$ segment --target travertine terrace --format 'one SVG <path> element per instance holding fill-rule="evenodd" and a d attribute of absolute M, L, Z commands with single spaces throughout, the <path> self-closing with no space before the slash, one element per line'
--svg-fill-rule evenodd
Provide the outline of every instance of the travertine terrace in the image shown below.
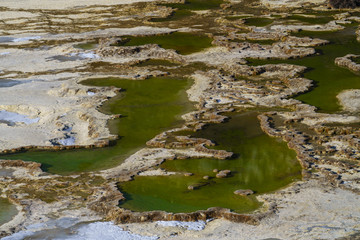
<path fill-rule="evenodd" d="M 325 0 L 271 0 L 251 1 L 225 0 L 216 8 L 206 10 L 190 9 L 187 17 L 176 20 L 176 9 L 165 3 L 185 4 L 185 1 L 120 0 L 105 2 L 75 0 L 67 3 L 30 0 L 17 2 L 7 0 L 0 3 L 0 152 L 5 154 L 37 149 L 62 151 L 68 149 L 99 148 L 109 146 L 119 137 L 108 130 L 108 121 L 122 115 L 108 115 L 99 111 L 100 106 L 120 92 L 121 88 L 85 86 L 80 82 L 87 79 L 114 77 L 143 81 L 153 77 L 164 76 L 193 79 L 193 84 L 187 91 L 188 98 L 195 108 L 182 116 L 182 125 L 162 132 L 147 141 L 145 147 L 137 151 L 114 168 L 65 176 L 48 173 L 41 169 L 41 164 L 19 160 L 0 160 L 0 169 L 12 170 L 10 176 L 0 176 L 1 196 L 17 206 L 19 213 L 9 222 L 0 226 L 0 237 L 23 231 L 33 224 L 44 224 L 39 231 L 46 229 L 46 222 L 64 218 L 74 218 L 76 223 L 95 221 L 112 221 L 132 233 L 156 236 L 162 239 L 249 239 L 279 238 L 286 239 L 357 239 L 360 229 L 360 124 L 359 109 L 360 89 L 348 89 L 336 95 L 343 109 L 335 113 L 319 112 L 316 107 L 295 99 L 297 95 L 310 91 L 316 86 L 312 79 L 304 78 L 307 67 L 288 63 L 252 65 L 250 60 L 299 59 L 317 55 L 316 47 L 331 44 L 325 39 L 295 35 L 301 30 L 314 32 L 337 31 L 360 22 L 357 9 L 333 10 Z M 301 165 L 303 179 L 275 192 L 257 196 L 258 200 L 264 203 L 256 212 L 245 214 L 232 213 L 229 209 L 213 208 L 190 213 L 134 212 L 119 207 L 118 202 L 126 198 L 115 185 L 119 182 L 129 181 L 136 175 L 148 176 L 177 174 L 156 167 L 167 159 L 206 158 L 228 159 L 233 152 L 212 149 L 212 139 L 194 138 L 176 135 L 182 131 L 197 131 L 211 123 L 220 124 L 227 120 L 226 113 L 258 110 L 262 130 L 271 137 L 282 139 L 294 150 Z M 186 55 L 154 43 L 137 46 L 115 46 L 130 36 L 157 36 L 172 33 L 191 33 L 209 37 L 212 42 L 210 47 Z M 204 230 L 196 232 L 179 227 L 160 227 L 156 221 L 208 221 Z M 356 54 L 340 55 L 333 63 L 356 72 L 360 70 Z M 175 65 L 140 65 L 148 60 L 163 60 Z M 271 22 L 264 26 L 250 24 L 246 21 L 253 18 Z M 312 20 L 325 16 L 330 20 L 323 24 Z M 308 22 L 290 18 L 295 16 L 305 18 Z"/>

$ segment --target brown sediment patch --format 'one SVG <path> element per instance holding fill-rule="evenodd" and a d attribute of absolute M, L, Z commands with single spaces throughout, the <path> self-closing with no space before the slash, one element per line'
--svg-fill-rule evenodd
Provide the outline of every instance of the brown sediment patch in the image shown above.
<path fill-rule="evenodd" d="M 216 208 L 210 208 L 207 210 L 198 211 L 190 213 L 169 213 L 162 211 L 140 212 L 134 212 L 124 209 L 119 208 L 111 211 L 107 214 L 106 220 L 114 221 L 119 224 L 122 223 L 138 223 L 142 222 L 163 221 L 198 221 L 202 220 L 205 221 L 209 219 L 219 218 L 229 220 L 233 222 L 244 223 L 254 225 L 258 225 L 260 220 L 263 216 L 263 214 L 255 215 L 241 214 L 230 212 L 230 209 Z"/>

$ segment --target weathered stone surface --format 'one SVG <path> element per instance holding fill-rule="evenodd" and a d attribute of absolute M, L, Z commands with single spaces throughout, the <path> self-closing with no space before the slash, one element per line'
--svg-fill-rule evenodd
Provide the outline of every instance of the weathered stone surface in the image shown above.
<path fill-rule="evenodd" d="M 342 67 L 345 67 L 353 71 L 360 71 L 360 64 L 357 63 L 353 60 L 357 58 L 359 59 L 360 57 L 360 55 L 349 54 L 343 57 L 339 57 L 335 59 L 335 64 Z"/>
<path fill-rule="evenodd" d="M 339 100 L 340 104 L 343 108 L 343 110 L 344 110 L 352 112 L 359 112 L 360 110 L 360 90 L 358 89 L 353 89 L 351 90 L 345 90 L 341 92 L 337 95 L 337 97 Z M 358 63 L 359 67 L 359 71 L 360 69 L 360 65 Z"/>
<path fill-rule="evenodd" d="M 108 214 L 106 219 L 118 223 L 144 222 L 155 221 L 194 221 L 205 220 L 213 218 L 223 218 L 235 222 L 240 222 L 255 225 L 257 225 L 261 215 L 257 216 L 244 214 L 231 213 L 229 209 L 217 208 L 209 208 L 208 210 L 198 211 L 190 213 L 169 213 L 161 211 L 141 212 L 143 213 L 135 212 L 119 208 L 121 209 L 112 209 Z"/>
<path fill-rule="evenodd" d="M 216 178 L 225 178 L 230 176 L 231 172 L 230 170 L 223 170 L 219 171 L 216 175 Z"/>
<path fill-rule="evenodd" d="M 253 191 L 249 189 L 244 189 L 246 190 L 238 189 L 240 190 L 235 190 L 234 193 L 235 195 L 246 196 L 254 194 L 254 193 Z"/>

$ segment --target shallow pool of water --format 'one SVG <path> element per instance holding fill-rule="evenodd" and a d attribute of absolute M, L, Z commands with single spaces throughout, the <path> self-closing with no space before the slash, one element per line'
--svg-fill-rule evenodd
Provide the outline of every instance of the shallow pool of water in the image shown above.
<path fill-rule="evenodd" d="M 0 79 L 0 88 L 9 87 L 11 87 L 22 83 L 21 81 L 9 79 Z"/>
<path fill-rule="evenodd" d="M 20 159 L 28 161 L 33 161 L 42 163 L 43 169 L 52 173 L 64 174 L 68 174 L 76 172 L 88 171 L 111 168 L 118 165 L 131 154 L 145 146 L 146 142 L 158 134 L 172 127 L 179 126 L 182 122 L 180 116 L 191 109 L 192 105 L 188 100 L 186 96 L 185 90 L 190 87 L 191 81 L 186 79 L 158 78 L 153 78 L 145 80 L 128 80 L 112 78 L 104 79 L 91 79 L 82 83 L 94 86 L 115 86 L 124 89 L 118 96 L 106 101 L 100 110 L 109 114 L 122 114 L 121 118 L 116 120 L 110 121 L 109 126 L 113 134 L 117 134 L 121 137 L 113 146 L 109 147 L 89 150 L 85 149 L 60 151 L 55 152 L 49 151 L 27 151 L 29 152 L 1 156 L 2 159 Z"/>
<path fill-rule="evenodd" d="M 224 149 L 235 153 L 235 157 L 227 160 L 205 159 L 191 159 L 166 161 L 160 167 L 170 171 L 183 172 L 192 172 L 194 176 L 185 176 L 181 175 L 148 177 L 142 176 L 137 176 L 134 181 L 127 182 L 120 185 L 120 189 L 128 200 L 124 202 L 119 206 L 138 211 L 161 210 L 173 212 L 188 212 L 217 206 L 231 209 L 237 212 L 249 212 L 259 207 L 260 203 L 255 199 L 255 195 L 275 190 L 285 186 L 293 181 L 301 178 L 301 168 L 296 158 L 296 153 L 288 148 L 286 144 L 279 139 L 270 137 L 263 133 L 259 126 L 256 112 L 232 115 L 230 121 L 223 124 L 214 124 L 196 133 L 188 133 L 195 137 L 201 137 L 214 140 L 217 144 L 216 149 Z M 219 179 L 215 177 L 214 169 L 222 170 L 229 169 L 232 173 L 231 177 Z M 248 197 L 236 196 L 233 192 L 239 189 L 252 189 L 256 194 Z M 198 186 L 196 190 L 188 190 L 189 185 Z M 210 180 L 204 180 L 203 176 L 210 176 Z"/>
<path fill-rule="evenodd" d="M 0 177 L 11 177 L 13 172 L 14 172 L 14 170 L 8 169 L 0 169 Z"/>
<path fill-rule="evenodd" d="M 175 33 L 161 35 L 145 36 L 140 36 L 134 37 L 132 36 L 124 37 L 128 40 L 118 44 L 120 46 L 135 46 L 149 44 L 157 44 L 162 47 L 166 49 L 172 49 L 176 50 L 179 54 L 189 54 L 200 51 L 211 46 L 212 39 L 204 35 L 191 33 L 173 32 Z"/>
<path fill-rule="evenodd" d="M 184 4 L 178 3 L 180 4 L 175 3 L 165 4 L 161 4 L 163 5 L 181 10 L 185 10 L 183 9 L 190 10 L 194 10 L 192 11 L 201 10 L 205 10 L 216 9 L 220 8 L 220 5 L 225 1 L 221 0 L 186 0 Z"/>
<path fill-rule="evenodd" d="M 304 77 L 313 80 L 316 86 L 310 91 L 304 94 L 299 95 L 296 99 L 297 99 L 314 106 L 318 108 L 320 112 L 327 112 L 331 113 L 341 110 L 336 97 L 342 90 L 349 89 L 360 89 L 360 75 L 349 70 L 335 65 L 335 58 L 344 56 L 351 53 L 356 54 L 360 54 L 360 43 L 356 41 L 355 31 L 356 27 L 347 27 L 346 29 L 336 32 L 301 32 L 296 36 L 307 36 L 329 40 L 331 43 L 325 46 L 315 47 L 319 55 L 299 59 L 281 60 L 250 60 L 253 65 L 257 65 L 275 63 L 287 63 L 305 66 L 308 67 L 308 71 L 304 75 Z"/>
<path fill-rule="evenodd" d="M 263 27 L 268 25 L 272 23 L 273 21 L 273 19 L 267 18 L 248 18 L 245 20 L 245 24 L 250 26 Z"/>
<path fill-rule="evenodd" d="M 287 20 L 295 20 L 300 22 L 303 24 L 312 24 L 310 25 L 317 24 L 325 24 L 335 19 L 331 16 L 327 16 L 311 15 L 298 15 L 294 14 L 285 18 Z"/>
<path fill-rule="evenodd" d="M 17 210 L 15 206 L 16 205 L 11 204 L 7 199 L 1 198 L 0 199 L 0 225 L 1 225 L 8 222 L 17 214 Z"/>

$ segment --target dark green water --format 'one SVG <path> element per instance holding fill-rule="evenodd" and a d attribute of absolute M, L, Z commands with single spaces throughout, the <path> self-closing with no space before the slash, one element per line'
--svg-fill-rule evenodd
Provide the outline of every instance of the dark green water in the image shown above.
<path fill-rule="evenodd" d="M 292 15 L 285 18 L 287 20 L 294 20 L 299 21 L 303 23 L 312 24 L 325 24 L 335 19 L 331 16 L 327 16 L 311 15 L 298 15 L 294 14 L 296 15 Z"/>
<path fill-rule="evenodd" d="M 185 3 L 186 4 L 175 4 L 177 3 L 171 4 L 161 4 L 170 7 L 175 8 L 179 10 L 195 10 L 193 11 L 200 10 L 205 10 L 216 9 L 220 8 L 220 4 L 221 4 L 225 1 L 221 0 L 186 0 Z"/>
<path fill-rule="evenodd" d="M 296 99 L 317 107 L 320 112 L 325 112 L 332 113 L 341 110 L 336 97 L 342 90 L 349 89 L 356 89 L 360 88 L 360 75 L 344 68 L 336 66 L 334 62 L 335 58 L 344 56 L 349 53 L 360 54 L 360 43 L 356 41 L 355 31 L 355 27 L 349 27 L 344 30 L 336 32 L 324 32 L 320 33 L 303 31 L 295 35 L 300 36 L 307 36 L 329 40 L 331 43 L 327 45 L 315 48 L 319 55 L 299 59 L 281 60 L 250 60 L 253 65 L 257 65 L 275 63 L 287 63 L 305 66 L 308 67 L 308 71 L 304 75 L 304 77 L 313 80 L 315 83 L 315 87 L 310 91 L 295 98 Z"/>
<path fill-rule="evenodd" d="M 131 36 L 126 37 L 128 41 L 123 42 L 118 44 L 120 46 L 136 46 L 155 43 L 162 47 L 166 49 L 172 49 L 176 50 L 179 54 L 189 54 L 200 51 L 211 46 L 212 39 L 204 35 L 191 33 L 173 32 L 175 33 L 161 35 L 143 36 L 139 36 L 135 37 Z"/>
<path fill-rule="evenodd" d="M 83 43 L 75 45 L 74 46 L 74 47 L 79 49 L 88 50 L 95 49 L 98 45 L 98 43 L 96 42 L 90 42 L 88 43 Z"/>
<path fill-rule="evenodd" d="M 33 161 L 42 163 L 45 170 L 52 173 L 63 174 L 104 169 L 119 165 L 126 157 L 145 146 L 145 142 L 167 129 L 181 124 L 180 116 L 191 108 L 191 104 L 188 102 L 185 91 L 191 84 L 191 80 L 183 80 L 167 78 L 152 78 L 147 80 L 139 81 L 110 78 L 108 79 L 93 79 L 82 82 L 87 85 L 102 86 L 114 86 L 126 89 L 116 97 L 111 99 L 105 103 L 101 109 L 105 113 L 121 114 L 124 116 L 117 120 L 111 121 L 110 125 L 112 132 L 119 135 L 120 137 L 115 146 L 98 149 L 69 150 L 56 152 L 48 151 L 30 151 L 23 153 L 1 156 L 2 159 L 20 159 L 28 161 Z"/>
<path fill-rule="evenodd" d="M 266 18 L 248 18 L 245 20 L 245 24 L 251 26 L 263 27 L 268 25 L 272 23 L 273 21 L 272 19 Z"/>
<path fill-rule="evenodd" d="M 12 204 L 6 199 L 2 198 L 0 198 L 0 226 L 5 223 L 10 221 L 17 213 L 17 211 L 16 207 Z"/>
<path fill-rule="evenodd" d="M 270 137 L 263 133 L 256 117 L 258 113 L 252 112 L 233 115 L 228 123 L 210 125 L 205 129 L 195 133 L 188 133 L 195 137 L 202 137 L 214 140 L 217 144 L 216 149 L 223 149 L 234 152 L 236 156 L 232 159 L 225 160 L 207 159 L 192 159 L 165 161 L 160 167 L 170 171 L 195 173 L 193 176 L 177 176 L 135 177 L 134 181 L 124 183 L 120 185 L 121 191 L 126 193 L 127 200 L 119 206 L 137 211 L 162 210 L 173 212 L 189 212 L 216 206 L 229 208 L 237 212 L 248 212 L 257 209 L 260 205 L 253 196 L 247 197 L 237 196 L 233 192 L 238 189 L 251 189 L 259 194 L 275 190 L 285 186 L 293 181 L 301 178 L 301 168 L 296 158 L 295 152 L 289 149 L 286 144 L 278 139 Z M 228 169 L 232 171 L 232 177 L 216 179 L 213 169 L 223 170 Z M 205 185 L 195 190 L 188 190 L 188 185 Z M 206 175 L 212 177 L 209 181 L 202 178 Z"/>

